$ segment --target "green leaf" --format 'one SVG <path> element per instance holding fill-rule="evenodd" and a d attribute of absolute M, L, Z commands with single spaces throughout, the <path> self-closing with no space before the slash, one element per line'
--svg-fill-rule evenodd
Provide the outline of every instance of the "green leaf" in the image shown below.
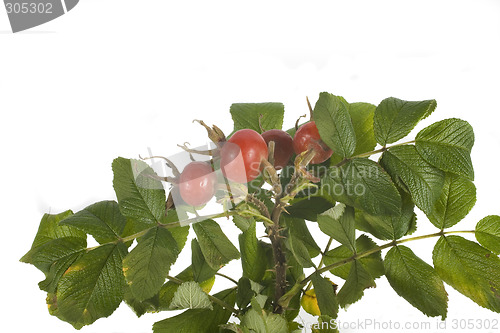
<path fill-rule="evenodd" d="M 221 330 L 222 329 L 220 332 L 227 333 L 229 330 L 229 332 L 240 333 L 251 333 L 248 328 L 242 326 L 234 323 L 228 323 L 228 324 L 220 326 Z"/>
<path fill-rule="evenodd" d="M 376 279 L 384 275 L 384 269 L 380 251 L 379 251 L 357 260 L 374 279 Z M 325 267 L 342 261 L 352 257 L 352 251 L 344 245 L 338 247 L 327 252 L 324 258 Z M 356 252 L 359 253 L 372 250 L 379 246 L 366 235 L 361 235 L 356 241 Z M 352 263 L 347 263 L 329 270 L 331 273 L 345 280 L 348 278 Z"/>
<path fill-rule="evenodd" d="M 387 173 L 381 168 L 379 164 L 371 160 L 364 158 L 355 158 L 350 160 L 340 167 L 331 167 L 324 178 L 321 187 L 321 191 L 328 193 L 335 199 L 348 205 L 355 207 L 373 215 L 399 215 L 401 211 L 401 197 L 396 187 Z"/>
<path fill-rule="evenodd" d="M 61 316 L 67 321 L 78 327 L 91 324 L 100 318 L 110 316 L 121 302 L 123 298 L 125 282 L 122 270 L 122 260 L 126 253 L 126 248 L 123 243 L 103 245 L 92 250 L 86 253 L 73 263 L 60 279 L 57 290 L 57 305 Z"/>
<path fill-rule="evenodd" d="M 234 215 L 233 217 L 233 221 L 236 226 L 243 232 L 245 232 L 252 224 L 256 220 L 252 217 L 245 217 L 238 215 Z"/>
<path fill-rule="evenodd" d="M 251 300 L 256 294 L 252 289 L 250 280 L 245 277 L 243 277 L 239 279 L 237 289 L 236 299 L 236 303 L 240 309 L 244 309 L 250 302 Z"/>
<path fill-rule="evenodd" d="M 352 156 L 356 148 L 356 136 L 349 111 L 349 105 L 344 98 L 324 92 L 322 92 L 314 108 L 313 117 L 319 132 L 322 141 L 334 151 L 343 158 Z"/>
<path fill-rule="evenodd" d="M 471 181 L 462 176 L 450 173 L 447 173 L 445 179 L 439 199 L 437 200 L 431 213 L 427 216 L 432 223 L 439 229 L 446 229 L 460 222 L 470 211 L 476 203 L 476 187 Z"/>
<path fill-rule="evenodd" d="M 374 135 L 373 121 L 375 109 L 375 105 L 360 102 L 358 103 L 350 103 L 349 111 L 352 121 L 356 138 L 356 147 L 353 155 L 357 155 L 368 152 L 373 151 L 377 144 Z M 334 152 L 331 158 L 331 165 L 335 165 L 344 159 Z"/>
<path fill-rule="evenodd" d="M 156 227 L 148 231 L 145 235 L 138 239 L 138 244 L 125 258 L 123 262 L 123 269 L 125 277 L 134 297 L 141 301 L 145 300 L 154 296 L 159 291 L 163 284 L 172 264 L 175 262 L 179 253 L 177 243 L 169 231 L 161 227 Z"/>
<path fill-rule="evenodd" d="M 176 241 L 179 252 L 180 253 L 184 247 L 186 243 L 189 232 L 190 227 L 189 226 L 180 227 L 168 228 L 168 230 L 172 236 L 175 241 Z"/>
<path fill-rule="evenodd" d="M 158 295 L 158 302 L 157 311 L 165 311 L 170 310 L 170 305 L 174 297 L 175 293 L 178 289 L 180 285 L 178 281 L 186 282 L 189 281 L 194 281 L 194 275 L 193 271 L 192 266 L 190 266 L 174 277 L 178 280 L 172 281 L 168 281 L 162 286 Z M 198 283 L 204 292 L 209 293 L 215 281 L 215 276 L 213 276 L 205 281 Z"/>
<path fill-rule="evenodd" d="M 276 129 L 280 129 L 282 128 L 284 113 L 284 105 L 281 103 L 236 103 L 231 105 L 230 110 L 231 115 L 234 122 L 234 131 L 247 128 L 252 129 L 260 133 L 262 132 L 259 124 L 259 120 L 264 130 Z"/>
<path fill-rule="evenodd" d="M 294 296 L 292 297 L 287 307 L 284 312 L 285 319 L 287 320 L 289 324 L 299 315 L 301 306 L 300 304 L 301 296 L 300 292 L 299 292 Z"/>
<path fill-rule="evenodd" d="M 414 127 L 423 119 L 430 115 L 435 109 L 437 105 L 436 100 L 414 101 L 406 101 L 391 97 L 383 100 L 376 108 L 374 116 L 374 130 L 376 141 L 383 146 L 390 143 L 394 143 L 409 134 Z"/>
<path fill-rule="evenodd" d="M 310 256 L 309 251 L 305 244 L 304 244 L 300 238 L 293 234 L 289 234 L 288 238 L 286 238 L 285 243 L 289 250 L 290 250 L 294 257 L 300 265 L 307 268 L 312 267 L 316 267 Z"/>
<path fill-rule="evenodd" d="M 193 239 L 191 244 L 192 254 L 192 263 L 193 277 L 195 282 L 201 282 L 207 280 L 215 275 L 216 271 L 209 266 L 204 257 L 198 242 L 196 239 Z"/>
<path fill-rule="evenodd" d="M 190 309 L 180 314 L 155 323 L 153 326 L 153 333 L 209 333 L 218 332 L 220 325 L 226 324 L 231 316 L 232 312 L 224 308 L 217 304 L 213 304 L 213 310 L 207 309 Z M 235 300 L 235 289 L 228 289 L 214 295 L 214 296 L 222 300 L 232 306 Z"/>
<path fill-rule="evenodd" d="M 375 287 L 376 285 L 374 279 L 368 271 L 364 267 L 359 261 L 356 260 L 352 263 L 349 274 L 344 284 L 338 293 L 338 299 L 340 306 L 344 308 L 350 304 L 357 302 L 363 296 L 365 288 Z"/>
<path fill-rule="evenodd" d="M 137 232 L 153 226 L 160 222 L 165 213 L 165 206 L 166 198 L 164 189 L 162 183 L 156 179 L 157 176 L 151 167 L 144 162 L 139 160 L 127 159 L 119 157 L 114 160 L 112 166 L 114 175 L 113 184 L 116 194 L 121 212 L 124 216 L 132 218 L 137 224 L 135 230 Z"/>
<path fill-rule="evenodd" d="M 182 226 L 184 227 L 179 226 L 168 228 L 168 230 L 176 241 L 179 251 L 180 252 L 184 247 L 186 243 L 189 233 L 190 225 Z M 168 210 L 167 215 L 162 217 L 162 224 L 168 224 L 174 222 L 178 222 L 179 218 L 175 210 Z"/>
<path fill-rule="evenodd" d="M 68 217 L 61 221 L 60 225 L 68 225 L 80 230 L 93 236 L 98 243 L 102 244 L 115 241 L 121 238 L 126 225 L 126 219 L 120 212 L 118 204 L 114 201 L 102 201 L 91 205 L 78 212 L 73 215 Z"/>
<path fill-rule="evenodd" d="M 416 146 L 417 150 L 424 159 L 434 166 L 442 170 L 460 175 L 472 180 L 474 179 L 474 172 L 470 154 L 475 140 L 472 126 L 468 122 L 454 118 L 439 121 L 433 124 L 420 131 L 416 137 Z"/>
<path fill-rule="evenodd" d="M 236 303 L 240 309 L 244 309 L 252 300 L 258 303 L 259 307 L 263 307 L 267 300 L 267 296 L 260 294 L 264 288 L 263 286 L 257 283 L 252 281 L 245 277 L 239 279 L 237 286 Z"/>
<path fill-rule="evenodd" d="M 218 270 L 232 260 L 240 258 L 240 254 L 234 245 L 230 241 L 222 231 L 219 225 L 214 220 L 207 220 L 194 224 L 193 228 L 197 236 L 201 250 L 209 266 L 214 270 Z"/>
<path fill-rule="evenodd" d="M 85 252 L 87 244 L 85 239 L 73 237 L 64 237 L 55 239 L 37 248 L 32 257 L 32 264 L 40 270 L 45 273 L 46 279 L 38 284 L 41 289 L 51 293 L 55 293 L 59 280 L 67 269 Z"/>
<path fill-rule="evenodd" d="M 375 105 L 368 103 L 357 102 L 359 103 L 351 103 L 349 109 L 356 137 L 356 148 L 354 152 L 354 155 L 365 153 L 374 150 L 377 144 L 374 133 L 374 115 L 376 107 Z"/>
<path fill-rule="evenodd" d="M 239 236 L 239 242 L 241 254 L 241 260 L 243 272 L 243 277 L 246 277 L 255 282 L 260 282 L 265 274 L 266 268 L 266 259 L 264 250 L 258 241 L 256 234 L 256 223 L 254 220 L 249 228 Z"/>
<path fill-rule="evenodd" d="M 285 208 L 289 214 L 286 215 L 303 219 L 314 222 L 317 221 L 317 215 L 320 214 L 333 207 L 335 203 L 328 199 L 324 197 L 320 196 L 308 196 L 296 198 L 290 201 L 290 205 Z"/>
<path fill-rule="evenodd" d="M 291 251 L 286 251 L 285 256 L 286 256 L 286 260 L 288 267 L 287 278 L 289 279 L 289 283 L 292 284 L 296 283 L 298 281 L 302 281 L 304 272 L 303 266 L 298 262 L 294 255 Z M 273 269 L 274 267 L 272 248 L 270 244 L 267 249 L 268 263 L 268 269 Z M 272 279 L 274 279 L 274 272 L 267 271 L 266 275 Z M 288 246 L 287 242 L 284 243 Z M 263 243 L 266 244 L 268 243 Z"/>
<path fill-rule="evenodd" d="M 287 322 L 283 316 L 277 314 L 271 313 L 270 313 L 265 316 L 265 320 L 267 328 L 267 332 L 272 333 L 288 333 L 288 326 Z"/>
<path fill-rule="evenodd" d="M 138 317 L 140 317 L 146 313 L 157 312 L 159 307 L 159 299 L 158 295 L 146 300 L 142 301 L 137 300 L 133 295 L 130 288 L 127 286 L 124 292 L 124 300 L 128 306 L 129 306 Z"/>
<path fill-rule="evenodd" d="M 500 254 L 500 216 L 491 215 L 482 219 L 476 226 L 476 232 L 475 234 L 476 238 L 480 244 L 491 251 L 496 254 Z"/>
<path fill-rule="evenodd" d="M 74 237 L 63 237 L 54 239 L 37 248 L 33 253 L 31 259 L 31 263 L 41 271 L 44 273 L 48 273 L 54 263 L 63 258 L 74 254 L 86 249 L 87 243 L 85 239 Z"/>
<path fill-rule="evenodd" d="M 44 214 L 40 223 L 38 231 L 32 244 L 31 248 L 20 260 L 21 262 L 28 263 L 32 263 L 32 254 L 40 247 L 55 239 L 66 237 L 74 237 L 86 240 L 87 235 L 79 230 L 68 226 L 60 226 L 59 222 L 73 214 L 72 211 L 69 210 L 56 215 L 48 214 Z"/>
<path fill-rule="evenodd" d="M 371 215 L 358 209 L 355 214 L 356 222 L 356 228 L 369 233 L 381 240 L 395 240 L 402 237 L 408 233 L 414 224 L 416 217 L 414 210 L 414 204 L 409 194 L 401 191 L 400 194 L 402 198 L 403 205 L 402 206 L 401 214 L 389 216 L 390 215 Z"/>
<path fill-rule="evenodd" d="M 250 330 L 250 332 L 261 333 L 268 333 L 268 331 L 263 317 L 258 311 L 254 309 L 249 309 L 251 310 L 247 311 L 241 320 L 242 325 Z"/>
<path fill-rule="evenodd" d="M 242 326 L 247 328 L 256 333 L 288 333 L 288 326 L 286 320 L 281 316 L 277 314 L 269 313 L 252 308 L 246 312 L 241 321 Z"/>
<path fill-rule="evenodd" d="M 500 259 L 495 255 L 478 244 L 458 236 L 442 236 L 438 241 L 433 252 L 433 260 L 435 269 L 439 276 L 449 285 L 481 306 L 498 313 L 500 312 Z"/>
<path fill-rule="evenodd" d="M 405 145 L 391 148 L 383 153 L 380 162 L 386 171 L 390 174 L 394 181 L 410 193 L 415 203 L 424 213 L 429 214 L 432 210 L 436 201 L 439 197 L 444 183 L 445 176 L 444 172 L 434 167 L 424 160 L 418 153 L 413 145 Z"/>
<path fill-rule="evenodd" d="M 212 310 L 213 308 L 212 304 L 208 296 L 201 288 L 198 283 L 193 281 L 189 281 L 181 284 L 175 293 L 171 303 L 170 304 L 170 309 L 178 310 L 181 309 L 208 309 Z"/>
<path fill-rule="evenodd" d="M 404 246 L 394 246 L 386 255 L 384 262 L 386 276 L 389 282 L 395 291 L 412 305 L 428 316 L 434 317 L 441 316 L 443 320 L 446 318 L 447 310 L 447 303 L 448 299 L 443 282 L 432 267 L 418 257 L 408 248 Z"/>
<path fill-rule="evenodd" d="M 348 205 L 347 207 L 343 204 L 339 204 L 318 216 L 318 225 L 322 232 L 346 246 L 353 252 L 355 252 L 355 226 L 354 209 Z"/>
<path fill-rule="evenodd" d="M 337 296 L 335 292 L 335 288 L 332 284 L 328 279 L 322 277 L 319 273 L 313 274 L 311 279 L 317 299 L 319 310 L 320 308 L 321 315 L 325 315 L 329 316 L 333 318 L 337 318 L 338 313 L 339 305 L 337 301 Z"/>
<path fill-rule="evenodd" d="M 264 295 L 257 295 L 251 299 L 251 307 L 255 310 L 257 310 L 260 314 L 263 310 L 263 308 L 267 300 L 267 297 Z"/>
<path fill-rule="evenodd" d="M 307 250 L 311 258 L 318 256 L 321 252 L 320 248 L 315 241 L 308 228 L 305 221 L 303 219 L 290 217 L 282 215 L 282 219 L 283 223 L 288 229 L 289 234 L 293 235 L 294 238 L 299 239 L 303 243 Z"/>

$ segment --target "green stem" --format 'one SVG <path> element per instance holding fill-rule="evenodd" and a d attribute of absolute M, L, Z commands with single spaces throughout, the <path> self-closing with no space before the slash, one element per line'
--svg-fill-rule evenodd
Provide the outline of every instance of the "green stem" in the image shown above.
<path fill-rule="evenodd" d="M 367 157 L 380 153 L 384 152 L 389 149 L 393 147 L 395 147 L 403 145 L 411 144 L 415 143 L 415 140 L 411 140 L 411 141 L 395 144 L 389 147 L 385 146 L 379 149 L 364 153 L 353 156 L 349 158 L 345 159 L 335 166 L 340 166 L 350 160 L 356 158 L 360 158 Z"/>
<path fill-rule="evenodd" d="M 119 239 L 115 241 L 110 242 L 101 244 L 91 248 L 87 248 L 87 251 L 89 251 L 104 245 L 115 244 L 119 242 L 125 243 L 134 240 L 143 236 L 149 231 L 154 228 L 159 227 L 165 228 L 167 229 L 184 226 L 203 220 L 208 219 L 212 219 L 231 216 L 239 214 L 235 211 L 230 211 L 217 214 L 203 216 L 199 216 L 195 218 L 185 220 L 181 223 L 180 221 L 163 224 L 159 223 L 156 225 L 131 235 Z M 261 217 L 264 219 L 266 217 Z"/>
<path fill-rule="evenodd" d="M 436 233 L 408 238 L 399 240 L 395 240 L 372 249 L 356 254 L 351 257 L 334 263 L 318 269 L 300 282 L 304 286 L 310 281 L 315 273 L 323 273 L 330 270 L 344 265 L 354 261 L 381 251 L 384 249 L 408 242 L 413 241 L 425 239 L 434 237 L 438 237 L 449 234 L 468 233 L 475 233 L 475 230 L 465 230 L 461 231 L 449 231 L 445 232 L 441 231 Z"/>
<path fill-rule="evenodd" d="M 238 285 L 238 282 L 232 278 L 224 274 L 217 272 L 214 274 L 222 277 L 223 277 L 237 285 Z"/>
<path fill-rule="evenodd" d="M 254 194 L 248 194 L 247 197 L 247 202 L 249 202 L 255 206 L 261 213 L 261 215 L 263 215 L 268 219 L 270 220 L 271 217 L 268 209 L 262 201 L 254 196 Z"/>
<path fill-rule="evenodd" d="M 333 241 L 333 239 L 334 238 L 330 237 L 324 251 L 322 253 L 321 259 L 317 267 L 319 269 L 321 269 L 323 267 L 324 263 L 324 258 L 327 252 L 328 252 Z M 310 280 L 306 288 L 306 291 L 311 289 L 312 285 L 312 283 Z"/>

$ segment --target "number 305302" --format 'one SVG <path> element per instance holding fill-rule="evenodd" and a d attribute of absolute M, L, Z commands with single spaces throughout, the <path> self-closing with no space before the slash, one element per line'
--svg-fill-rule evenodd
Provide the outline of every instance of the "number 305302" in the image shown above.
<path fill-rule="evenodd" d="M 7 3 L 5 4 L 8 14 L 14 13 L 15 14 L 52 14 L 53 7 L 52 3 L 33 3 L 28 2 L 24 3 Z"/>

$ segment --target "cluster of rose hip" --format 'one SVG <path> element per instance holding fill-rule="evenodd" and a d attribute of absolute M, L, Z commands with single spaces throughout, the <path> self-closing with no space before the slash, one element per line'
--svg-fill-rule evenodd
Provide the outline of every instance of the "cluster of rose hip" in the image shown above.
<path fill-rule="evenodd" d="M 270 161 L 275 170 L 279 170 L 288 165 L 294 153 L 298 155 L 308 151 L 314 151 L 313 157 L 310 161 L 311 165 L 325 162 L 332 154 L 332 150 L 321 141 L 315 122 L 311 121 L 299 127 L 293 138 L 285 131 L 274 129 L 265 131 L 261 134 L 251 129 L 242 129 L 235 132 L 227 141 L 218 128 L 214 126 L 220 136 L 215 140 L 211 137 L 218 147 L 217 151 L 213 153 L 213 158 L 219 160 L 221 172 L 227 180 L 239 184 L 245 184 L 255 179 L 260 175 L 264 164 Z M 187 165 L 174 181 L 177 185 L 182 200 L 188 205 L 197 207 L 208 203 L 215 194 L 218 182 L 216 173 L 214 171 L 214 160 L 210 162 L 194 161 Z M 275 152 L 270 156 L 268 147 L 271 147 L 271 141 Z M 210 129 L 201 122 L 206 127 L 210 134 Z"/>

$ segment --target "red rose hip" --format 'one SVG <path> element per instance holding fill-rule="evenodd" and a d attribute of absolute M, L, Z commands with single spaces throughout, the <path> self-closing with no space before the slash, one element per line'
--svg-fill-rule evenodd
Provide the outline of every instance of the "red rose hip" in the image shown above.
<path fill-rule="evenodd" d="M 260 167 L 262 159 L 266 159 L 268 155 L 268 150 L 266 142 L 260 134 L 253 130 L 249 129 L 242 129 L 234 133 L 223 146 L 221 150 L 221 169 L 225 177 L 232 181 L 240 183 L 247 183 L 258 177 L 260 173 Z"/>
<path fill-rule="evenodd" d="M 315 122 L 311 121 L 301 126 L 297 131 L 293 139 L 293 145 L 294 151 L 298 154 L 308 150 L 313 149 L 316 153 L 314 157 L 311 161 L 312 164 L 316 164 L 321 163 L 327 160 L 334 153 L 321 139 L 317 128 Z"/>
<path fill-rule="evenodd" d="M 205 162 L 194 161 L 188 164 L 181 173 L 178 186 L 181 198 L 188 204 L 192 206 L 199 206 L 209 202 L 215 193 L 215 188 L 217 181 L 216 173 L 215 175 L 210 164 Z"/>
<path fill-rule="evenodd" d="M 294 152 L 293 144 L 293 140 L 291 136 L 287 132 L 277 129 L 272 129 L 264 132 L 262 135 L 267 144 L 272 141 L 275 141 L 274 158 L 274 165 L 276 169 L 281 169 L 287 165 Z"/>

